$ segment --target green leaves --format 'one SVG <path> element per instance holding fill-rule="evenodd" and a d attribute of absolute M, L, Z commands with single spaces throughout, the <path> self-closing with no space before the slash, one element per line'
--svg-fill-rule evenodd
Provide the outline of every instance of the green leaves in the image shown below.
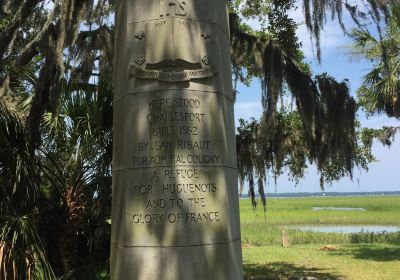
<path fill-rule="evenodd" d="M 353 30 L 352 35 L 354 42 L 352 49 L 352 54 L 358 57 L 367 59 L 372 61 L 373 65 L 372 69 L 363 77 L 362 85 L 357 92 L 360 106 L 369 114 L 380 113 L 384 113 L 391 117 L 400 118 L 400 15 L 400 4 L 392 4 L 390 12 L 391 16 L 385 28 L 381 38 L 377 39 L 366 30 L 360 29 Z"/>
<path fill-rule="evenodd" d="M 33 280 L 55 280 L 56 278 L 46 256 L 44 248 L 40 239 L 29 217 L 27 216 L 23 216 L 21 217 L 0 217 L 0 278 L 6 280 L 20 279 Z"/>
<path fill-rule="evenodd" d="M 19 214 L 32 214 L 35 208 L 38 195 L 39 185 L 37 175 L 38 173 L 37 162 L 27 136 L 25 128 L 20 118 L 15 111 L 10 111 L 3 98 L 0 102 L 0 194 L 0 209 L 2 214 L 12 215 Z"/>
<path fill-rule="evenodd" d="M 110 241 L 110 227 L 105 221 L 110 217 L 111 195 L 112 111 L 112 85 L 108 79 L 99 78 L 98 84 L 93 87 L 93 91 L 66 86 L 62 87 L 52 111 L 45 114 L 41 128 L 42 140 L 39 147 L 32 148 L 22 118 L 7 104 L 5 99 L 0 99 L 0 204 L 2 216 L 0 226 L 2 233 L 0 241 L 0 253 L 2 264 L 0 279 L 53 279 L 54 275 L 45 256 L 48 256 L 58 275 L 73 270 L 75 275 L 95 275 L 87 270 L 96 265 L 106 266 L 109 253 L 106 249 Z M 77 251 L 78 246 L 82 253 L 95 255 L 89 265 L 88 260 L 79 258 Z M 36 228 L 45 242 L 43 246 L 37 233 Z M 31 106 L 28 101 L 25 106 Z"/>
<path fill-rule="evenodd" d="M 41 130 L 43 142 L 40 151 L 42 157 L 41 162 L 43 195 L 39 211 L 44 214 L 38 222 L 42 236 L 46 237 L 49 255 L 53 266 L 57 268 L 57 275 L 66 274 L 64 279 L 75 279 L 79 276 L 88 279 L 82 275 L 95 275 L 93 270 L 97 265 L 106 266 L 108 259 L 108 252 L 110 233 L 110 225 L 105 221 L 110 218 L 111 196 L 112 123 L 112 85 L 109 79 L 99 77 L 98 82 L 89 88 L 81 88 L 77 85 L 63 87 L 58 98 L 53 111 L 46 114 Z"/>
<path fill-rule="evenodd" d="M 261 34 L 249 32 L 242 25 L 238 16 L 231 15 L 232 60 L 234 67 L 234 73 L 238 79 L 247 81 L 249 75 L 262 79 L 262 103 L 265 113 L 260 121 L 241 122 L 237 137 L 239 173 L 242 183 L 246 178 L 249 182 L 250 192 L 255 207 L 255 177 L 258 177 L 259 193 L 263 198 L 262 184 L 270 173 L 275 179 L 285 171 L 289 173 L 291 179 L 297 183 L 304 175 L 306 169 L 310 163 L 315 164 L 321 176 L 321 189 L 326 181 L 330 183 L 344 176 L 352 176 L 354 165 L 366 169 L 368 163 L 373 160 L 369 149 L 365 149 L 360 141 L 356 121 L 356 102 L 349 92 L 348 81 L 339 82 L 326 74 L 313 77 L 309 67 L 302 62 L 303 57 L 295 33 L 296 27 L 287 15 L 288 9 L 294 5 L 291 1 L 271 2 L 271 9 L 268 14 L 271 24 L 268 31 Z M 313 28 L 318 28 L 317 24 L 324 24 L 323 18 L 318 18 L 330 7 L 341 16 L 341 3 L 314 1 L 314 8 L 322 8 L 314 13 L 312 18 L 307 18 L 311 21 L 316 20 Z"/>

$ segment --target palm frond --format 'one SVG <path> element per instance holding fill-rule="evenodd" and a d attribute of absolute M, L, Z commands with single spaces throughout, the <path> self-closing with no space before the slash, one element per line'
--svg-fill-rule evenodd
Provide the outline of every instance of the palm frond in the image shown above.
<path fill-rule="evenodd" d="M 4 100 L 0 100 L 0 186 L 0 208 L 2 213 L 13 214 L 25 214 L 30 213 L 34 210 L 38 194 L 39 187 L 37 162 L 29 142 L 24 125 L 16 112 L 9 109 Z"/>
<path fill-rule="evenodd" d="M 46 257 L 44 248 L 40 239 L 34 227 L 32 222 L 28 216 L 24 216 L 20 217 L 0 217 L 0 278 L 5 280 L 22 279 L 42 280 L 43 279 L 49 280 L 56 279 L 48 260 Z"/>

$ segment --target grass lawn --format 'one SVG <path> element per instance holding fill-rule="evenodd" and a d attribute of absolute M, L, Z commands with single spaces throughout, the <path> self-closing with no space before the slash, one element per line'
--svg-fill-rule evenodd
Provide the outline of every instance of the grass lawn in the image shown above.
<path fill-rule="evenodd" d="M 329 279 L 396 280 L 400 279 L 400 233 L 377 235 L 356 235 L 357 239 L 351 238 L 350 234 L 304 232 L 293 230 L 287 230 L 291 246 L 287 248 L 280 247 L 281 239 L 281 230 L 291 225 L 400 225 L 400 196 L 392 197 L 355 197 L 270 199 L 267 212 L 265 216 L 261 208 L 254 212 L 248 200 L 241 200 L 241 219 L 245 280 L 278 279 L 302 280 Z M 312 211 L 312 207 L 350 207 L 363 208 L 367 211 Z M 335 244 L 332 251 L 321 250 L 321 247 L 330 244 Z M 370 244 L 359 243 L 366 239 Z"/>
<path fill-rule="evenodd" d="M 248 247 L 243 249 L 243 259 L 245 274 L 245 280 L 280 279 L 343 279 L 366 280 L 396 280 L 400 279 L 400 245 L 394 245 L 374 244 L 336 245 L 336 251 L 324 251 L 319 248 L 322 246 L 314 245 L 298 245 L 287 248 L 276 246 Z"/>

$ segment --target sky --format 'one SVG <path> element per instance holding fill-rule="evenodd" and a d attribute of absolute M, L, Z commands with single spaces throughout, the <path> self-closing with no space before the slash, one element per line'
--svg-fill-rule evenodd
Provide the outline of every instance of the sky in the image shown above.
<path fill-rule="evenodd" d="M 367 61 L 354 59 L 348 53 L 348 48 L 351 43 L 350 39 L 344 35 L 337 22 L 329 22 L 321 36 L 322 61 L 320 64 L 316 62 L 312 43 L 308 32 L 303 22 L 303 15 L 300 7 L 290 15 L 300 24 L 297 34 L 303 44 L 302 48 L 308 62 L 312 67 L 314 74 L 320 74 L 326 72 L 340 81 L 350 79 L 350 88 L 353 95 L 361 83 L 362 76 L 366 74 L 372 65 Z M 384 147 L 379 143 L 373 143 L 373 153 L 378 161 L 370 165 L 368 172 L 355 169 L 353 179 L 346 178 L 327 186 L 325 191 L 340 192 L 346 192 L 400 191 L 399 169 L 400 141 L 399 135 L 391 148 Z M 260 82 L 255 79 L 250 86 L 238 85 L 239 94 L 235 106 L 235 118 L 237 126 L 239 118 L 247 120 L 252 117 L 259 119 L 262 113 Z M 267 185 L 267 191 L 275 193 L 292 192 L 320 192 L 319 177 L 316 168 L 312 166 L 308 171 L 304 179 L 296 186 L 291 182 L 286 174 L 279 177 L 276 186 L 272 179 Z M 400 126 L 400 121 L 381 115 L 367 118 L 363 112 L 359 110 L 358 115 L 363 127 L 378 128 L 384 126 Z M 254 28 L 258 27 L 257 22 L 247 22 Z M 346 15 L 345 22 L 350 22 L 350 18 Z"/>

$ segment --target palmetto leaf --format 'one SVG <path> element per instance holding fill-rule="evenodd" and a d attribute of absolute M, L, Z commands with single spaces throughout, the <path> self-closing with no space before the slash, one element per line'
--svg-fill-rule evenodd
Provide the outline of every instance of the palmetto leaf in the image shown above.
<path fill-rule="evenodd" d="M 37 163 L 29 143 L 25 128 L 17 113 L 9 109 L 5 100 L 0 100 L 0 192 L 0 205 L 1 213 L 8 214 L 21 214 L 31 213 L 35 206 L 38 194 L 37 167 Z"/>
<path fill-rule="evenodd" d="M 39 237 L 34 228 L 32 222 L 28 216 L 24 216 L 22 217 L 0 217 L 0 278 L 6 280 L 26 279 L 39 280 L 52 280 L 56 278 L 45 254 L 44 248 Z"/>
<path fill-rule="evenodd" d="M 40 153 L 42 157 L 40 166 L 43 173 L 43 183 L 47 188 L 39 211 L 47 215 L 42 215 L 39 223 L 43 236 L 49 236 L 48 249 L 53 266 L 58 268 L 57 274 L 61 275 L 69 271 L 63 279 L 76 279 L 77 275 L 88 274 L 87 270 L 98 262 L 103 264 L 108 258 L 107 251 L 103 249 L 108 247 L 110 228 L 106 221 L 110 216 L 111 169 L 112 123 L 112 88 L 109 80 L 101 79 L 98 83 L 93 85 L 90 90 L 68 85 L 64 86 L 53 112 L 45 115 L 45 123 L 42 127 L 43 144 Z M 93 263 L 89 263 L 80 255 L 93 253 Z M 57 251 L 63 253 L 61 258 Z"/>
<path fill-rule="evenodd" d="M 370 34 L 364 31 L 358 29 L 353 31 L 353 38 L 356 42 L 353 46 L 353 54 L 362 57 L 369 59 L 373 62 L 373 67 L 363 78 L 362 84 L 357 93 L 360 101 L 360 104 L 368 114 L 379 113 L 385 113 L 389 116 L 393 117 L 400 118 L 400 4 L 393 3 L 391 7 L 388 23 L 380 40 L 376 39 Z"/>

